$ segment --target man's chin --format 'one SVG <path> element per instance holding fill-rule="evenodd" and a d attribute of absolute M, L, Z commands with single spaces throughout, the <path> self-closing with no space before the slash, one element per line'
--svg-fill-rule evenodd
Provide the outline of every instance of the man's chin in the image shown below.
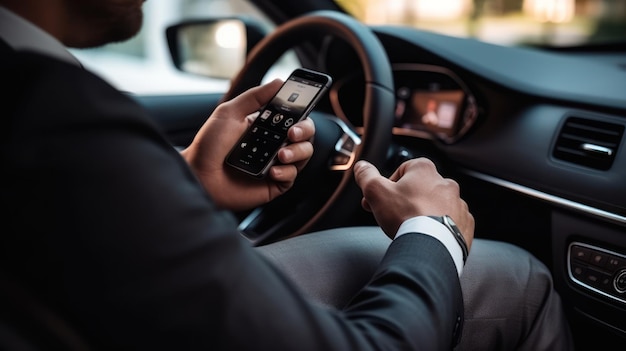
<path fill-rule="evenodd" d="M 120 22 L 107 26 L 102 26 L 108 29 L 100 32 L 89 37 L 75 38 L 64 43 L 67 47 L 82 49 L 99 47 L 107 44 L 123 42 L 135 37 L 139 32 L 142 26 L 143 18 L 141 11 L 138 12 L 132 20 L 127 18 L 124 22 Z"/>

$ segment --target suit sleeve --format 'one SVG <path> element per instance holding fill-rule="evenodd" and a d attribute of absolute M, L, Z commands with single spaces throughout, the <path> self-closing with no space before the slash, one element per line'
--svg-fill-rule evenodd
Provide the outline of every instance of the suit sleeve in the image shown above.
<path fill-rule="evenodd" d="M 139 106 L 97 78 L 74 67 L 34 55 L 21 55 L 8 78 L 15 88 L 9 98 L 9 137 L 3 140 L 3 159 L 8 171 L 3 173 L 2 201 L 11 205 L 4 219 L 19 231 L 3 236 L 1 256 L 5 267 L 70 323 L 97 349 L 116 350 L 130 349 L 315 350 L 450 349 L 462 306 L 460 287 L 454 264 L 444 247 L 434 239 L 416 232 L 394 240 L 373 279 L 344 310 L 326 309 L 312 303 L 276 269 L 250 247 L 238 233 L 233 215 L 216 207 L 193 176 L 183 159 L 168 143 Z"/>

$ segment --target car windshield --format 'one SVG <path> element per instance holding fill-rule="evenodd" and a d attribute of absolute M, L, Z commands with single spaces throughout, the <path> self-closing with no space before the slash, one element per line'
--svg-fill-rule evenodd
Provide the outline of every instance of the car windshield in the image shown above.
<path fill-rule="evenodd" d="M 368 24 L 383 24 L 406 25 L 454 36 L 471 37 L 484 41 L 504 45 L 536 45 L 556 47 L 573 46 L 581 46 L 589 44 L 624 42 L 626 35 L 626 1 L 616 0 L 435 0 L 336 0 L 340 6 L 353 15 Z"/>
<path fill-rule="evenodd" d="M 593 43 L 626 42 L 626 1 L 616 0 L 336 0 L 338 5 L 357 18 L 368 24 L 406 25 L 454 36 L 470 37 L 489 42 L 505 45 L 537 45 L 554 47 L 577 46 Z M 133 93 L 148 95 L 223 92 L 230 83 L 230 79 L 215 77 L 211 78 L 194 76 L 176 70 L 169 55 L 164 33 L 166 27 L 183 19 L 214 17 L 245 16 L 252 17 L 271 28 L 275 25 L 248 0 L 151 0 L 144 4 L 144 25 L 139 35 L 127 42 L 108 45 L 100 48 L 73 51 L 87 68 L 99 74 L 119 89 Z M 285 68 L 279 72 L 289 72 L 297 63 L 294 59 L 281 62 Z"/>

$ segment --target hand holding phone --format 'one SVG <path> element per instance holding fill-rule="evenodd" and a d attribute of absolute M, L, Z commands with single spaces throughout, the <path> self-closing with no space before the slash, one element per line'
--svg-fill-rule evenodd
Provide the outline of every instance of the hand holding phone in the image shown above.
<path fill-rule="evenodd" d="M 287 132 L 290 127 L 307 116 L 331 85 L 332 81 L 331 77 L 325 74 L 306 69 L 300 68 L 293 71 L 276 94 L 265 107 L 259 111 L 259 115 L 232 149 L 226 159 L 226 164 L 255 177 L 262 177 L 266 175 L 269 169 L 275 161 L 278 150 L 287 143 Z"/>

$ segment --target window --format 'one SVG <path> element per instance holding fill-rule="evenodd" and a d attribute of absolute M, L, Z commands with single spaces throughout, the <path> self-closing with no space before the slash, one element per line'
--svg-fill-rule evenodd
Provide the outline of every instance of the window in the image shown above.
<path fill-rule="evenodd" d="M 472 37 L 485 41 L 506 45 L 534 45 L 567 46 L 619 40 L 623 41 L 626 31 L 626 1 L 610 0 L 430 0 L 336 0 L 340 5 L 358 18 L 369 24 L 390 24 L 407 25 L 455 36 Z"/>
<path fill-rule="evenodd" d="M 165 30 L 167 26 L 183 19 L 190 19 L 202 17 L 224 17 L 243 14 L 254 17 L 269 26 L 273 26 L 265 16 L 245 0 L 149 0 L 144 5 L 144 24 L 137 36 L 127 42 L 111 44 L 93 49 L 72 50 L 86 68 L 91 70 L 103 77 L 118 89 L 134 93 L 153 95 L 178 93 L 215 92 L 224 92 L 230 84 L 228 79 L 216 79 L 196 76 L 178 71 L 171 61 L 165 37 Z"/>

